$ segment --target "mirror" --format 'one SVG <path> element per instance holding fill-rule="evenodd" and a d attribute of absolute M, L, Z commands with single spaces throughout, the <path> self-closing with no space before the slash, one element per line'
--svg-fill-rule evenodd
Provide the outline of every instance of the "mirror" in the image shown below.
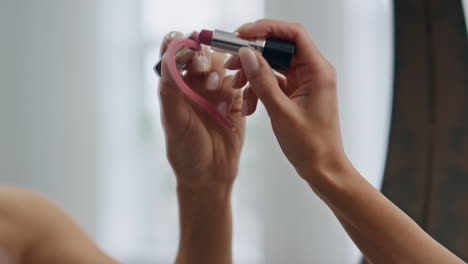
<path fill-rule="evenodd" d="M 2 40 L 0 51 L 0 107 L 1 111 L 0 158 L 0 183 L 21 185 L 43 193 L 64 207 L 105 251 L 125 263 L 168 263 L 173 260 L 178 244 L 178 213 L 174 176 L 165 156 L 165 141 L 161 126 L 155 76 L 151 69 L 159 57 L 159 46 L 165 34 L 173 29 L 186 33 L 204 28 L 232 31 L 243 23 L 265 17 L 303 23 L 325 56 L 333 63 L 338 72 L 340 116 L 345 150 L 353 163 L 374 186 L 380 187 L 385 162 L 392 100 L 393 42 L 392 2 L 388 0 L 317 0 L 313 1 L 293 0 L 240 0 L 236 1 L 216 0 L 182 1 L 140 0 L 48 1 L 5 1 L 0 6 L 0 25 Z M 248 130 L 238 179 L 233 193 L 234 237 L 234 263 L 357 263 L 362 257 L 328 208 L 296 177 L 287 177 L 295 173 L 276 144 L 264 109 L 261 105 L 259 111 L 248 120 Z"/>

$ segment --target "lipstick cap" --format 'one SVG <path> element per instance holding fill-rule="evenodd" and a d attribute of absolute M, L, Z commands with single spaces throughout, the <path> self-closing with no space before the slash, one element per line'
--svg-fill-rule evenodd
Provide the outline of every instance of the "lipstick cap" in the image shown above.
<path fill-rule="evenodd" d="M 262 54 L 269 63 L 272 68 L 285 71 L 288 71 L 291 63 L 291 61 L 295 51 L 295 44 L 291 42 L 279 39 L 273 38 L 268 38 L 265 43 L 265 45 Z"/>

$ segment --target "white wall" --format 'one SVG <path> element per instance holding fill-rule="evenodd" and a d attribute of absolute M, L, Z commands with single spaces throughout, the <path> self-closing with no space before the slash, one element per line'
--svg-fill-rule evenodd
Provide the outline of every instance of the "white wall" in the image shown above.
<path fill-rule="evenodd" d="M 333 0 L 290 0 L 286 2 L 279 0 L 266 0 L 266 17 L 300 22 L 304 24 L 321 50 L 337 69 L 339 90 L 340 115 L 344 145 L 349 158 L 362 174 L 379 189 L 383 173 L 386 154 L 391 109 L 393 53 L 392 20 L 391 0 Z M 264 204 L 265 212 L 265 231 L 266 263 L 355 263 L 359 258 L 359 252 L 330 211 L 316 196 L 312 195 L 308 187 L 302 181 L 292 181 L 291 178 L 297 177 L 284 158 L 280 158 L 279 149 L 266 145 L 267 150 L 277 159 L 268 164 L 268 178 L 273 178 L 273 183 L 265 188 Z"/>
<path fill-rule="evenodd" d="M 32 1 L 22 0 L 0 1 L 0 108 L 2 114 L 0 121 L 0 183 L 13 183 L 27 186 L 45 193 L 68 209 L 87 230 L 95 235 L 96 228 L 96 61 L 95 3 L 91 0 L 70 1 L 52 0 Z"/>

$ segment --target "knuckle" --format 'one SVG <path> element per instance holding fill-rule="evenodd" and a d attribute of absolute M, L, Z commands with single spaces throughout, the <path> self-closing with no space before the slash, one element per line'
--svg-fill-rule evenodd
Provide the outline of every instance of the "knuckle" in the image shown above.
<path fill-rule="evenodd" d="M 172 40 L 178 37 L 179 37 L 184 35 L 180 32 L 176 31 L 172 31 L 168 33 L 164 36 L 162 43 L 163 46 L 167 46 Z"/>
<path fill-rule="evenodd" d="M 300 33 L 307 31 L 305 29 L 305 27 L 302 23 L 294 22 L 292 24 L 293 29 L 297 32 L 301 32 Z"/>
<path fill-rule="evenodd" d="M 254 22 L 258 23 L 271 23 L 275 20 L 268 19 L 266 18 L 261 18 L 263 19 L 259 19 Z"/>
<path fill-rule="evenodd" d="M 328 64 L 328 66 L 324 68 L 322 72 L 320 78 L 323 83 L 328 86 L 336 86 L 337 82 L 337 72 L 334 66 L 330 64 Z"/>

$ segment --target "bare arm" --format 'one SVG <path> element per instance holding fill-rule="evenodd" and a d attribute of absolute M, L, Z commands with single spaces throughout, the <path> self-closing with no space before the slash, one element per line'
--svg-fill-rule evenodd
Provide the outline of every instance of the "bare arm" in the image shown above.
<path fill-rule="evenodd" d="M 180 235 L 179 248 L 176 259 L 176 264 L 228 264 L 232 262 L 231 244 L 232 240 L 232 223 L 230 199 L 232 186 L 237 174 L 240 154 L 244 136 L 244 119 L 241 115 L 241 106 L 242 100 L 240 92 L 231 88 L 232 76 L 225 76 L 224 63 L 227 55 L 216 52 L 212 53 L 206 49 L 202 52 L 192 52 L 179 57 L 185 57 L 188 72 L 185 79 L 192 89 L 218 107 L 221 113 L 225 114 L 235 127 L 237 131 L 230 131 L 221 126 L 210 116 L 201 110 L 183 95 L 167 74 L 167 62 L 163 58 L 162 67 L 162 75 L 160 81 L 160 91 L 162 119 L 166 137 L 167 151 L 167 156 L 176 176 L 179 207 Z M 163 54 L 167 46 L 173 38 L 183 34 L 174 33 L 166 37 L 161 50 Z M 203 66 L 203 62 L 207 61 L 208 65 Z"/>
<path fill-rule="evenodd" d="M 180 236 L 179 249 L 176 263 L 180 264 L 189 263 L 230 263 L 232 260 L 231 243 L 232 239 L 232 222 L 230 200 L 230 187 L 221 187 L 218 189 L 195 189 L 189 186 L 178 186 L 178 193 L 180 216 Z"/>
<path fill-rule="evenodd" d="M 319 176 L 317 170 L 307 176 L 314 181 L 313 185 L 315 190 L 320 192 L 323 199 L 333 210 L 351 237 L 359 247 L 368 260 L 373 263 L 465 263 L 432 238 L 409 217 L 363 178 L 349 163 L 342 171 L 338 170 L 330 174 Z"/>
<path fill-rule="evenodd" d="M 295 41 L 297 47 L 291 70 L 284 74 L 286 78 L 279 81 L 273 74 L 267 62 L 258 53 L 248 49 L 241 49 L 239 55 L 244 73 L 250 84 L 250 88 L 264 104 L 270 117 L 273 130 L 284 153 L 300 175 L 333 211 L 354 241 L 372 263 L 465 263 L 433 239 L 403 212 L 366 181 L 353 167 L 347 159 L 342 146 L 338 114 L 337 85 L 336 71 L 322 55 L 302 25 L 272 20 L 262 20 L 242 27 L 238 31 L 241 37 L 252 38 L 262 36 L 271 36 Z M 255 96 L 250 100 L 258 100 Z"/>
<path fill-rule="evenodd" d="M 90 239 L 72 219 L 53 203 L 40 194 L 21 188 L 10 186 L 0 186 L 0 246 L 11 263 L 58 264 L 66 263 L 75 264 L 100 263 L 107 264 L 113 264 L 117 262 L 98 249 L 94 242 Z"/>

